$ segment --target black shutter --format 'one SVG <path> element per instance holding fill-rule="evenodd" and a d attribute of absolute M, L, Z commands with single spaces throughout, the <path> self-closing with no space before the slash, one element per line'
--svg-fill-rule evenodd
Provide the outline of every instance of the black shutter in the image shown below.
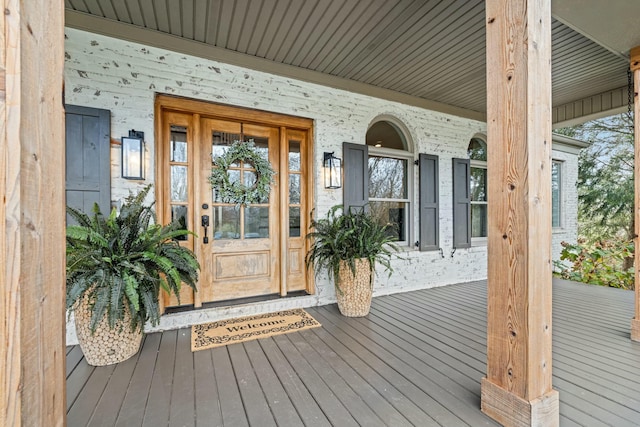
<path fill-rule="evenodd" d="M 419 214 L 420 228 L 419 247 L 421 251 L 439 250 L 439 190 L 438 155 L 419 154 Z"/>
<path fill-rule="evenodd" d="M 369 180 L 368 171 L 368 145 L 355 144 L 343 142 L 343 202 L 345 213 L 351 208 L 365 208 L 368 202 L 368 184 Z"/>
<path fill-rule="evenodd" d="M 76 106 L 65 105 L 66 141 L 66 204 L 89 214 L 92 212 L 94 203 L 98 204 L 104 214 L 108 215 L 110 211 L 111 186 L 110 177 L 110 112 L 107 110 Z"/>
<path fill-rule="evenodd" d="M 470 186 L 470 161 L 467 159 L 453 158 L 453 248 L 467 248 L 471 246 Z"/>

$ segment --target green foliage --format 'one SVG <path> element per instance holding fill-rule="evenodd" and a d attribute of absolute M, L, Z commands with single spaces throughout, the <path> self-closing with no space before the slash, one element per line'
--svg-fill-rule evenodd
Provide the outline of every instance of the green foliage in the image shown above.
<path fill-rule="evenodd" d="M 394 244 L 389 232 L 389 225 L 382 225 L 369 213 L 361 209 L 344 212 L 342 205 L 331 207 L 325 218 L 315 220 L 312 213 L 310 228 L 314 230 L 307 234 L 307 238 L 312 240 L 312 245 L 306 256 L 306 266 L 316 266 L 316 274 L 320 270 L 326 270 L 330 277 L 337 277 L 340 261 L 346 261 L 355 275 L 355 260 L 363 258 L 368 260 L 371 272 L 378 262 L 390 275 L 393 270 L 390 261 L 393 254 L 400 249 Z"/>
<path fill-rule="evenodd" d="M 67 206 L 67 211 L 79 224 L 67 226 L 66 307 L 72 310 L 77 302 L 87 294 L 92 307 L 91 330 L 94 331 L 101 319 L 107 314 L 110 327 L 115 327 L 117 321 L 123 319 L 127 308 L 132 315 L 131 326 L 132 331 L 141 326 L 149 319 L 153 325 L 159 324 L 159 309 L 158 302 L 160 287 L 179 296 L 182 281 L 196 290 L 199 266 L 194 254 L 188 249 L 179 245 L 175 238 L 192 233 L 181 228 L 177 221 L 166 226 L 158 225 L 151 205 L 144 205 L 144 200 L 150 189 L 150 184 L 137 194 L 126 198 L 118 216 L 114 208 L 106 218 L 95 203 L 92 216 Z"/>
<path fill-rule="evenodd" d="M 594 244 L 587 244 L 584 240 L 576 244 L 570 244 L 566 242 L 562 242 L 563 249 L 561 255 L 561 261 L 554 261 L 557 275 L 565 279 L 597 285 L 628 289 L 634 289 L 634 268 L 623 269 L 624 260 L 633 257 L 634 247 L 633 241 L 615 242 L 607 241 L 601 241 Z M 570 263 L 569 267 L 566 262 Z"/>
<path fill-rule="evenodd" d="M 633 213 L 634 195 L 634 183 L 633 174 L 634 152 L 633 116 L 625 113 L 592 121 L 579 126 L 559 130 L 559 132 L 591 143 L 590 147 L 582 150 L 579 159 L 578 193 L 579 197 L 579 212 L 578 212 L 580 235 L 592 244 L 603 239 L 630 240 L 634 235 Z"/>
<path fill-rule="evenodd" d="M 223 203 L 233 203 L 237 205 L 247 205 L 265 202 L 269 196 L 272 181 L 275 173 L 267 159 L 263 158 L 256 148 L 253 139 L 245 142 L 236 141 L 227 149 L 223 155 L 218 156 L 213 159 L 214 164 L 209 179 L 210 184 L 216 189 Z M 231 180 L 228 172 L 229 168 L 241 161 L 255 167 L 256 179 L 255 183 L 247 185 L 240 180 Z"/>

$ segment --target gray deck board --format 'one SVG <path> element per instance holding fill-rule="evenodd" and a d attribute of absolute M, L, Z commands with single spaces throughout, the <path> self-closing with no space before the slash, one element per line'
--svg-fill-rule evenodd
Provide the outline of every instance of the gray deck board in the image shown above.
<path fill-rule="evenodd" d="M 298 414 L 296 409 L 279 380 L 269 360 L 262 350 L 259 343 L 255 340 L 244 343 L 244 346 L 265 396 L 277 425 L 286 426 L 304 426 L 302 420 Z"/>
<path fill-rule="evenodd" d="M 276 344 L 314 398 L 329 421 L 334 425 L 339 425 L 347 427 L 352 426 L 358 426 L 358 424 L 341 401 L 330 387 L 324 382 L 322 377 L 315 371 L 311 365 L 302 354 L 298 352 L 288 339 L 284 336 L 275 336 L 273 339 Z"/>
<path fill-rule="evenodd" d="M 486 283 L 482 281 L 374 298 L 370 316 L 351 320 L 340 315 L 335 305 L 307 309 L 322 324 L 321 328 L 191 353 L 188 329 L 146 335 L 140 354 L 114 367 L 88 367 L 78 347 L 66 348 L 68 426 L 331 426 L 470 426 L 497 425 L 480 411 L 480 381 L 486 371 Z M 640 426 L 640 344 L 629 341 L 630 320 L 633 315 L 633 293 L 555 280 L 553 302 L 553 385 L 560 393 L 560 423 L 561 427 L 590 426 Z"/>
<path fill-rule="evenodd" d="M 215 377 L 213 365 L 212 354 L 210 350 L 202 350 L 194 353 L 195 397 L 195 416 L 197 425 L 222 426 L 223 422 L 218 389 Z"/>
<path fill-rule="evenodd" d="M 67 421 L 69 425 L 88 425 L 89 422 L 98 402 L 104 391 L 115 366 L 111 365 L 101 369 L 95 369 L 92 374 L 88 379 L 83 390 L 75 401 L 69 412 Z"/>
<path fill-rule="evenodd" d="M 85 386 L 88 379 L 96 368 L 88 365 L 83 357 L 71 372 L 67 372 L 67 377 L 66 381 L 67 385 L 67 411 L 68 413 Z"/>
<path fill-rule="evenodd" d="M 421 425 L 430 417 L 425 413 L 390 382 L 368 364 L 366 355 L 359 355 L 343 344 L 334 337 L 323 328 L 320 329 L 314 329 L 313 332 L 322 342 L 330 352 L 334 352 L 338 356 L 352 369 L 359 375 L 397 411 L 404 418 L 414 425 Z M 340 365 L 340 361 L 333 361 L 334 364 Z M 388 425 L 395 425 L 391 421 Z"/>
<path fill-rule="evenodd" d="M 379 418 L 386 425 L 391 425 L 399 427 L 410 426 L 410 422 L 382 396 L 382 394 L 371 385 L 361 376 L 354 369 L 350 367 L 340 358 L 336 352 L 327 347 L 326 343 L 319 339 L 317 335 L 310 331 L 301 334 L 309 345 L 313 347 L 315 353 L 321 358 L 323 362 L 332 366 L 336 374 L 340 376 L 366 404 Z M 315 363 L 321 363 L 317 358 Z"/>
<path fill-rule="evenodd" d="M 318 405 L 311 394 L 293 368 L 272 339 L 269 338 L 257 341 L 261 347 L 271 364 L 283 387 L 292 403 L 306 426 L 329 426 L 330 424 L 327 418 Z"/>
<path fill-rule="evenodd" d="M 233 368 L 227 347 L 218 347 L 211 350 L 213 358 L 213 365 L 218 389 L 221 393 L 218 395 L 222 412 L 223 420 L 224 425 L 241 426 L 249 426 L 244 408 L 241 395 L 236 380 L 236 374 Z"/>
<path fill-rule="evenodd" d="M 187 427 L 196 425 L 195 412 L 195 396 L 194 361 L 190 346 L 191 340 L 191 335 L 189 330 L 181 329 L 178 333 L 176 347 L 175 365 L 171 393 L 170 408 L 169 427 Z"/>
<path fill-rule="evenodd" d="M 479 393 L 475 396 L 457 385 L 421 360 L 424 354 L 411 343 L 412 339 L 398 331 L 398 335 L 389 332 L 374 322 L 373 313 L 367 318 L 353 319 L 345 328 L 351 336 L 358 340 L 362 345 L 372 350 L 390 366 L 421 390 L 433 390 L 440 389 L 441 392 L 431 394 L 425 404 L 429 405 L 427 412 L 441 424 L 448 426 L 482 425 L 476 411 L 470 402 L 476 402 L 479 407 Z M 404 346 L 400 345 L 400 340 Z"/>
<path fill-rule="evenodd" d="M 247 354 L 245 348 L 242 344 L 228 345 L 229 355 L 232 361 L 236 379 L 245 409 L 246 415 L 250 425 L 259 425 L 267 427 L 276 426 L 276 423 L 270 410 L 269 406 Z"/>
<path fill-rule="evenodd" d="M 138 362 L 131 378 L 130 384 L 127 390 L 115 425 L 118 427 L 141 426 L 149 397 L 150 389 L 162 335 L 160 334 L 150 334 L 145 336 L 142 348 L 138 357 Z M 93 417 L 98 418 L 100 414 L 95 414 Z"/>
<path fill-rule="evenodd" d="M 136 367 L 140 354 L 135 356 L 117 365 L 110 378 L 100 399 L 96 405 L 94 412 L 97 416 L 92 417 L 88 425 L 91 427 L 111 427 L 116 424 L 117 418 L 131 380 L 132 375 Z"/>
<path fill-rule="evenodd" d="M 142 425 L 144 427 L 151 427 L 164 426 L 168 424 L 170 413 L 171 395 L 172 385 L 174 378 L 175 354 L 178 331 L 174 330 L 162 334 L 160 345 L 154 370 Z"/>

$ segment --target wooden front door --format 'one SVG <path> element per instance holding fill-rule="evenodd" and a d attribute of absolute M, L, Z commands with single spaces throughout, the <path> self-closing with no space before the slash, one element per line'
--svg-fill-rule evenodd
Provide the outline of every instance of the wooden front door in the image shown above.
<path fill-rule="evenodd" d="M 175 219 L 197 234 L 180 243 L 194 250 L 201 265 L 200 280 L 195 294 L 187 287 L 183 287 L 180 300 L 163 295 L 163 307 L 193 304 L 196 308 L 205 303 L 276 294 L 283 296 L 292 291 L 313 292 L 313 279 L 304 266 L 304 258 L 308 245 L 305 237 L 312 200 L 311 153 L 310 146 L 311 120 L 302 119 L 161 96 L 157 101 L 158 169 L 156 192 L 159 220 L 165 224 Z M 224 203 L 209 182 L 213 157 L 222 153 L 229 145 L 238 140 L 252 140 L 259 153 L 269 162 L 275 174 L 268 199 L 246 206 Z M 230 179 L 249 184 L 255 181 L 256 171 L 250 164 L 239 162 L 228 169 Z"/>
<path fill-rule="evenodd" d="M 202 119 L 200 130 L 201 138 L 199 145 L 201 166 L 199 171 L 200 189 L 196 203 L 201 212 L 199 237 L 202 269 L 201 301 L 216 301 L 280 293 L 280 265 L 279 174 L 279 128 L 212 119 Z M 212 157 L 224 153 L 226 147 L 241 139 L 245 141 L 252 140 L 260 154 L 269 161 L 275 172 L 275 179 L 268 199 L 248 206 L 223 203 L 207 180 L 212 168 Z M 256 172 L 250 164 L 240 161 L 229 169 L 230 179 L 242 182 L 249 186 L 256 180 Z M 208 217 L 209 224 L 207 232 L 209 238 L 205 240 L 203 220 Z"/>

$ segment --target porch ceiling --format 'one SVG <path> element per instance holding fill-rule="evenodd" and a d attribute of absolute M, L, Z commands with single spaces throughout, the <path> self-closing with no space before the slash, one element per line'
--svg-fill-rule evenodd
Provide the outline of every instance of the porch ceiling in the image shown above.
<path fill-rule="evenodd" d="M 455 107 L 467 112 L 469 117 L 482 117 L 486 109 L 485 58 L 485 8 L 483 0 L 349 0 L 313 0 L 301 1 L 279 0 L 155 0 L 65 0 L 68 25 L 91 30 L 97 26 L 88 24 L 91 19 L 117 21 L 128 26 L 166 34 L 251 58 L 260 58 L 254 69 L 267 61 L 288 67 L 287 74 L 304 79 L 310 70 L 343 83 L 338 85 L 367 93 L 366 88 L 381 89 L 423 100 Z M 607 20 L 601 18 L 602 9 L 588 9 L 584 3 L 598 4 L 595 0 L 556 0 L 554 6 L 561 20 L 553 19 L 553 86 L 554 122 L 573 119 L 626 105 L 626 93 L 629 44 L 638 39 L 630 33 L 640 33 L 638 26 L 627 26 L 616 36 L 610 35 Z M 640 15 L 640 2 L 629 2 L 627 9 L 606 8 L 606 17 L 632 19 Z M 602 45 L 593 40 L 607 33 L 608 37 Z M 578 13 L 571 13 L 571 5 L 583 6 Z"/>

